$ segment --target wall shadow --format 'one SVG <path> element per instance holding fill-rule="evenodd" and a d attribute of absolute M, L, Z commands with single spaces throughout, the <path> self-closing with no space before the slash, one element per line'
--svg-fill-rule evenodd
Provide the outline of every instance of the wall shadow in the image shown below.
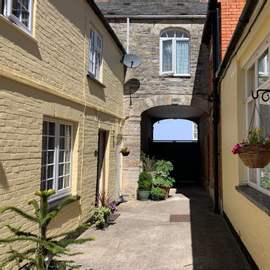
<path fill-rule="evenodd" d="M 252 270 L 240 248 L 230 231 L 223 217 L 213 213 L 213 206 L 206 191 L 201 187 L 190 185 L 184 185 L 179 191 L 187 197 L 190 201 L 190 213 L 191 235 L 192 246 L 193 264 L 193 270 Z"/>
<path fill-rule="evenodd" d="M 89 76 L 88 77 L 88 87 L 90 94 L 101 100 L 105 102 L 106 100 L 105 91 L 105 87 L 101 85 Z"/>
<path fill-rule="evenodd" d="M 0 162 L 0 188 L 1 186 L 4 190 L 8 190 L 9 188 L 9 186 L 5 171 L 3 165 L 1 161 Z"/>
<path fill-rule="evenodd" d="M 11 24 L 6 23 L 0 20 L 0 22 L 1 36 L 2 36 L 7 39 L 14 44 L 18 46 L 30 54 L 41 60 L 42 59 L 38 44 L 32 37 L 28 37 L 27 34 L 21 33 L 20 32 L 18 36 L 18 30 L 13 28 L 18 26 L 14 26 Z"/>

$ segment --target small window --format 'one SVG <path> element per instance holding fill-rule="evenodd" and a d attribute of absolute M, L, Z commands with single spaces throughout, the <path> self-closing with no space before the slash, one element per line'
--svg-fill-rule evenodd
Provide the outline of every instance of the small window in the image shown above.
<path fill-rule="evenodd" d="M 90 34 L 90 38 L 89 45 L 90 43 L 89 56 L 89 73 L 97 79 L 100 80 L 102 59 L 102 39 L 99 34 L 93 31 L 92 30 Z"/>
<path fill-rule="evenodd" d="M 64 195 L 70 192 L 71 188 L 71 163 L 72 157 L 71 158 L 72 143 L 72 125 L 61 121 L 44 121 L 43 124 L 42 151 L 42 160 L 41 183 L 41 190 L 55 189 L 56 193 L 56 197 Z"/>
<path fill-rule="evenodd" d="M 190 74 L 190 51 L 189 44 L 190 40 L 188 34 L 182 31 L 166 31 L 161 34 L 160 41 L 160 46 L 161 74 L 189 76 Z"/>
<path fill-rule="evenodd" d="M 5 3 L 3 11 L 4 11 L 4 15 L 6 16 L 12 21 L 19 26 L 24 30 L 31 32 L 32 28 L 32 1 L 34 0 L 6 0 Z"/>

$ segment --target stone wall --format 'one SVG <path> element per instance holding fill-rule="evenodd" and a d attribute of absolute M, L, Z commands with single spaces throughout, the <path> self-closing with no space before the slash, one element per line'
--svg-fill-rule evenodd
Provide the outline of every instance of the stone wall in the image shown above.
<path fill-rule="evenodd" d="M 141 114 L 148 109 L 157 106 L 170 105 L 174 104 L 201 107 L 202 113 L 208 109 L 207 101 L 198 98 L 194 98 L 193 94 L 198 92 L 203 93 L 207 92 L 207 82 L 205 74 L 208 60 L 208 50 L 201 47 L 201 41 L 204 24 L 204 19 L 194 20 L 139 20 L 131 19 L 130 23 L 129 44 L 129 52 L 137 54 L 140 58 L 142 63 L 139 67 L 128 71 L 126 78 L 124 102 L 125 106 L 125 114 L 127 118 L 124 130 L 124 143 L 131 149 L 131 153 L 129 157 L 125 159 L 124 166 L 125 192 L 135 196 L 136 189 L 136 182 L 141 169 L 140 165 L 141 141 Z M 190 77 L 182 77 L 160 76 L 160 35 L 162 31 L 170 28 L 183 29 L 189 32 L 190 36 Z M 124 45 L 127 46 L 127 25 L 126 21 L 118 19 L 108 19 L 111 25 Z M 132 107 L 130 104 L 129 93 L 132 93 Z"/>

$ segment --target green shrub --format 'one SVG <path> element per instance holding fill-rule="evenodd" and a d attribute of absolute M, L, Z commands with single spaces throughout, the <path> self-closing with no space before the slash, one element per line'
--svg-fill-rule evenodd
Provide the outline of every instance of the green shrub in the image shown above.
<path fill-rule="evenodd" d="M 92 210 L 90 214 L 90 218 L 89 220 L 90 224 L 94 226 L 99 229 L 101 229 L 105 228 L 107 224 L 107 220 L 111 212 L 110 208 L 106 207 L 97 207 Z"/>
<path fill-rule="evenodd" d="M 151 192 L 151 196 L 152 200 L 156 201 L 165 200 L 166 196 L 166 192 L 165 190 L 158 187 L 154 187 L 156 188 L 152 188 Z"/>
<path fill-rule="evenodd" d="M 156 160 L 153 158 L 149 156 L 144 153 L 141 154 L 141 159 L 143 167 L 143 171 L 152 172 L 155 170 L 155 166 Z"/>
<path fill-rule="evenodd" d="M 33 200 L 28 203 L 34 208 L 34 213 L 28 213 L 16 207 L 6 207 L 0 209 L 0 213 L 4 213 L 8 211 L 11 211 L 36 225 L 37 230 L 37 234 L 23 230 L 21 227 L 16 227 L 14 224 L 5 226 L 8 228 L 12 235 L 5 238 L 0 239 L 0 244 L 25 243 L 28 247 L 30 242 L 32 244 L 27 250 L 18 250 L 12 249 L 8 252 L 8 256 L 0 262 L 0 269 L 2 269 L 10 263 L 13 262 L 17 264 L 18 268 L 23 264 L 28 263 L 28 269 L 35 270 L 40 270 L 51 269 L 55 270 L 72 269 L 78 268 L 78 266 L 74 265 L 72 261 L 60 257 L 63 255 L 72 256 L 68 247 L 68 245 L 75 244 L 81 244 L 94 239 L 92 238 L 72 240 L 72 235 L 76 234 L 76 230 L 61 233 L 57 235 L 47 236 L 48 231 L 48 227 L 51 222 L 59 213 L 64 207 L 78 200 L 76 199 L 78 198 L 72 197 L 66 199 L 53 210 L 49 211 L 48 200 L 51 196 L 55 194 L 55 190 L 49 190 L 47 191 L 38 191 L 34 194 L 39 198 L 40 204 L 37 200 Z M 88 228 L 89 226 L 85 225 L 81 225 L 81 228 Z"/>
<path fill-rule="evenodd" d="M 150 191 L 152 186 L 152 175 L 148 172 L 144 171 L 140 173 L 138 183 L 138 188 L 139 190 Z"/>
<path fill-rule="evenodd" d="M 169 161 L 162 160 L 158 160 L 155 164 L 155 174 L 156 176 L 160 176 L 165 178 L 169 177 L 171 172 L 172 172 L 174 167 L 173 168 L 173 164 Z"/>
<path fill-rule="evenodd" d="M 157 176 L 153 178 L 153 185 L 156 187 L 167 188 L 171 188 L 173 185 L 175 181 L 173 178 L 169 177 L 165 178 L 160 176 Z"/>

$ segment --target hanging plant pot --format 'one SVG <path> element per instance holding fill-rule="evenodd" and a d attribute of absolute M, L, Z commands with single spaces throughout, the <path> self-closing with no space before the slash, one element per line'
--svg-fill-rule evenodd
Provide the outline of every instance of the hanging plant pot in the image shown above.
<path fill-rule="evenodd" d="M 123 148 L 122 148 L 120 152 L 120 154 L 121 152 L 123 156 L 127 156 L 131 153 L 130 152 L 127 147 Z"/>
<path fill-rule="evenodd" d="M 258 144 L 256 145 L 245 145 L 240 148 L 238 152 L 240 158 L 247 167 L 252 168 L 263 168 L 267 166 L 270 162 L 270 150 L 269 145 L 262 144 Z"/>

